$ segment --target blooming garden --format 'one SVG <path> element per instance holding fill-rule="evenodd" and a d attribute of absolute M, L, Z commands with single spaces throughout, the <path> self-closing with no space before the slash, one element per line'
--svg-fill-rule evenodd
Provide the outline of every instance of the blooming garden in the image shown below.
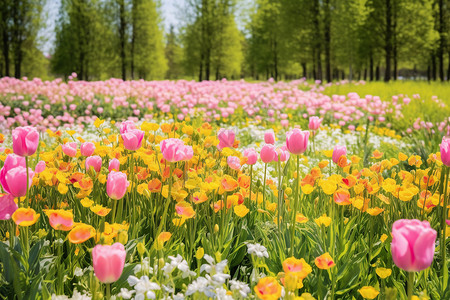
<path fill-rule="evenodd" d="M 388 98 L 354 93 L 327 95 L 328 86 L 304 81 L 272 82 L 218 81 L 214 82 L 166 81 L 157 82 L 110 80 L 101 82 L 22 80 L 3 78 L 0 82 L 0 158 L 2 167 L 0 173 L 0 296 L 10 299 L 303 299 L 450 299 L 447 238 L 450 234 L 448 190 L 450 165 L 450 127 L 447 103 L 437 97 L 422 99 L 420 94 L 397 94 Z M 417 111 L 435 110 L 427 119 Z M 348 81 L 333 84 L 346 86 Z"/>

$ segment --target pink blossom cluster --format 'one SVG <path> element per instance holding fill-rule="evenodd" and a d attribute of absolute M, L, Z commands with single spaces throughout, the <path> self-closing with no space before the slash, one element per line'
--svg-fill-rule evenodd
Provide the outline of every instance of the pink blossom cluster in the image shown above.
<path fill-rule="evenodd" d="M 38 78 L 31 80 L 4 77 L 0 81 L 0 128 L 33 125 L 40 131 L 49 128 L 53 130 L 61 126 L 70 127 L 77 124 L 80 128 L 99 117 L 137 121 L 141 119 L 152 119 L 155 113 L 173 113 L 179 121 L 187 116 L 202 115 L 205 121 L 228 118 L 242 109 L 246 115 L 255 119 L 271 122 L 280 121 L 281 125 L 288 128 L 290 118 L 299 116 L 306 119 L 312 116 L 318 115 L 331 122 L 342 126 L 365 118 L 376 119 L 381 122 L 385 122 L 388 115 L 397 118 L 402 116 L 401 109 L 412 100 L 402 96 L 394 96 L 390 101 L 383 101 L 377 96 L 369 95 L 362 97 L 355 93 L 328 96 L 324 92 L 325 87 L 318 82 L 311 84 L 302 79 L 288 82 L 270 80 L 265 82 L 251 83 L 242 81 L 207 81 L 199 82 L 182 80 L 176 81 L 125 81 L 118 79 L 91 82 L 70 80 L 66 83 L 60 79 L 45 81 Z"/>

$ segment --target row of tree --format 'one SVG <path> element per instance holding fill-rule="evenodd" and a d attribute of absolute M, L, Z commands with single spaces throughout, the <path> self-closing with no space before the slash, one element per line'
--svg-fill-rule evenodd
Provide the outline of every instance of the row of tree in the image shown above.
<path fill-rule="evenodd" d="M 450 0 L 253 0 L 251 7 L 245 12 L 246 20 L 237 12 L 245 0 L 185 0 L 182 9 L 183 20 L 177 31 L 173 26 L 165 34 L 162 26 L 161 7 L 159 0 L 62 0 L 56 27 L 56 39 L 51 55 L 46 59 L 38 49 L 40 29 L 46 26 L 42 12 L 43 0 L 0 0 L 0 76 L 41 76 L 45 73 L 66 77 L 75 71 L 82 80 L 113 78 L 132 79 L 195 78 L 199 80 L 251 77 L 255 79 L 287 79 L 303 77 L 329 81 L 339 79 L 396 80 L 399 76 L 446 80 L 450 78 L 450 42 L 447 37 L 450 29 Z M 238 21 L 246 26 L 238 27 Z"/>

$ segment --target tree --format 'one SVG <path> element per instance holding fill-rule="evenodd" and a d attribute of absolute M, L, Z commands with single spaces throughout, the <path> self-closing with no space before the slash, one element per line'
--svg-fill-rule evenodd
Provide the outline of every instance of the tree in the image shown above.
<path fill-rule="evenodd" d="M 172 25 L 167 36 L 167 41 L 165 49 L 165 55 L 168 65 L 167 73 L 166 74 L 166 78 L 171 79 L 175 79 L 180 78 L 183 73 L 182 67 L 183 53 L 182 49 L 179 44 L 173 25 Z"/>

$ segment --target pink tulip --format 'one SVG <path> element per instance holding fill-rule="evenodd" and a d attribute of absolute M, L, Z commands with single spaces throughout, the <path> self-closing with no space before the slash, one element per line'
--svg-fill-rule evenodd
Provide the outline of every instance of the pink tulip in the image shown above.
<path fill-rule="evenodd" d="M 241 166 L 239 157 L 234 156 L 230 156 L 228 157 L 227 158 L 227 163 L 229 167 L 235 170 L 239 170 Z"/>
<path fill-rule="evenodd" d="M 127 180 L 127 176 L 125 173 L 112 171 L 108 174 L 106 189 L 108 195 L 111 199 L 118 200 L 122 198 L 125 194 L 130 183 Z"/>
<path fill-rule="evenodd" d="M 443 164 L 449 167 L 450 165 L 450 138 L 446 137 L 443 137 L 440 147 L 441 159 Z"/>
<path fill-rule="evenodd" d="M 100 172 L 102 165 L 102 158 L 99 156 L 93 156 L 86 158 L 85 166 L 87 172 L 92 166 L 97 173 Z"/>
<path fill-rule="evenodd" d="M 258 154 L 254 148 L 248 148 L 243 151 L 243 156 L 247 158 L 247 162 L 245 162 L 249 165 L 255 165 L 258 159 Z"/>
<path fill-rule="evenodd" d="M 289 150 L 288 152 L 286 145 L 282 147 L 276 149 L 277 153 L 277 159 L 276 159 L 278 162 L 278 157 L 282 163 L 288 160 L 290 156 Z"/>
<path fill-rule="evenodd" d="M 275 135 L 273 130 L 266 130 L 264 136 L 264 140 L 266 144 L 273 144 L 271 145 L 275 144 Z"/>
<path fill-rule="evenodd" d="M 220 129 L 218 133 L 219 144 L 218 144 L 217 148 L 220 150 L 226 147 L 228 147 L 232 148 L 235 140 L 235 134 L 233 130 Z"/>
<path fill-rule="evenodd" d="M 142 143 L 144 135 L 144 131 L 142 131 L 137 129 L 133 129 L 127 131 L 122 134 L 123 143 L 125 148 L 128 150 L 134 151 L 139 149 L 142 145 Z"/>
<path fill-rule="evenodd" d="M 29 156 L 33 155 L 36 151 L 39 143 L 39 134 L 35 128 L 30 126 L 26 126 L 24 127 L 18 127 L 14 129 L 12 133 L 13 145 L 13 149 L 14 153 L 20 156 Z"/>
<path fill-rule="evenodd" d="M 82 144 L 80 148 L 81 155 L 86 156 L 84 157 L 88 157 L 92 155 L 93 155 L 94 152 L 96 148 L 94 144 L 95 143 L 90 142 L 86 142 Z"/>
<path fill-rule="evenodd" d="M 432 263 L 435 250 L 435 244 L 437 233 L 430 225 L 427 221 L 401 219 L 394 222 L 392 230 L 392 237 L 391 250 L 394 263 L 400 268 L 409 272 L 416 272 L 421 271 L 429 267 Z"/>
<path fill-rule="evenodd" d="M 294 129 L 286 133 L 286 144 L 288 151 L 292 154 L 297 155 L 301 154 L 305 152 L 307 148 L 310 132 L 308 131 L 303 131 L 297 128 L 294 128 Z"/>
<path fill-rule="evenodd" d="M 334 148 L 333 152 L 332 157 L 333 162 L 337 164 L 341 156 L 346 156 L 347 152 L 346 146 L 342 146 L 336 145 Z"/>
<path fill-rule="evenodd" d="M 108 284 L 108 283 L 112 283 L 118 280 L 122 274 L 125 263 L 126 256 L 126 252 L 124 247 L 121 243 L 116 243 L 112 245 L 103 245 L 97 244 L 92 250 L 92 254 L 93 266 L 95 275 L 99 280 L 100 282 Z"/>
<path fill-rule="evenodd" d="M 126 122 L 122 122 L 120 126 L 120 133 L 123 134 L 129 131 L 137 129 L 137 128 L 134 122 L 132 121 L 124 121 Z"/>
<path fill-rule="evenodd" d="M 46 163 L 43 161 L 39 161 L 36 166 L 35 168 L 35 172 L 38 173 L 42 173 L 46 168 Z"/>
<path fill-rule="evenodd" d="M 120 169 L 120 163 L 118 159 L 115 158 L 111 160 L 109 164 L 109 168 L 108 169 L 110 173 L 112 170 L 119 171 Z"/>
<path fill-rule="evenodd" d="M 261 160 L 265 163 L 269 163 L 277 160 L 277 154 L 275 146 L 268 144 L 267 144 L 263 146 L 260 153 Z"/>
<path fill-rule="evenodd" d="M 22 166 L 17 166 L 5 172 L 4 177 L 2 175 L 1 182 L 2 186 L 5 191 L 10 194 L 14 197 L 22 197 L 26 195 L 27 187 L 27 176 L 26 168 Z M 34 175 L 34 173 L 31 168 L 28 168 L 29 172 L 29 178 L 28 182 L 30 188 L 32 183 L 32 179 Z"/>
<path fill-rule="evenodd" d="M 186 146 L 182 140 L 173 138 L 169 138 L 160 142 L 160 149 L 163 156 L 166 161 L 173 162 L 189 160 L 193 157 L 193 150 L 191 146 Z"/>
<path fill-rule="evenodd" d="M 77 143 L 75 142 L 71 142 L 61 145 L 63 153 L 71 157 L 75 157 L 77 153 Z"/>
<path fill-rule="evenodd" d="M 313 116 L 309 118 L 309 123 L 308 128 L 315 131 L 319 129 L 322 121 L 322 119 L 316 116 Z"/>
<path fill-rule="evenodd" d="M 14 212 L 18 209 L 18 207 L 14 200 L 14 197 L 9 194 L 2 194 L 4 195 L 0 195 L 0 220 L 9 220 Z"/>

